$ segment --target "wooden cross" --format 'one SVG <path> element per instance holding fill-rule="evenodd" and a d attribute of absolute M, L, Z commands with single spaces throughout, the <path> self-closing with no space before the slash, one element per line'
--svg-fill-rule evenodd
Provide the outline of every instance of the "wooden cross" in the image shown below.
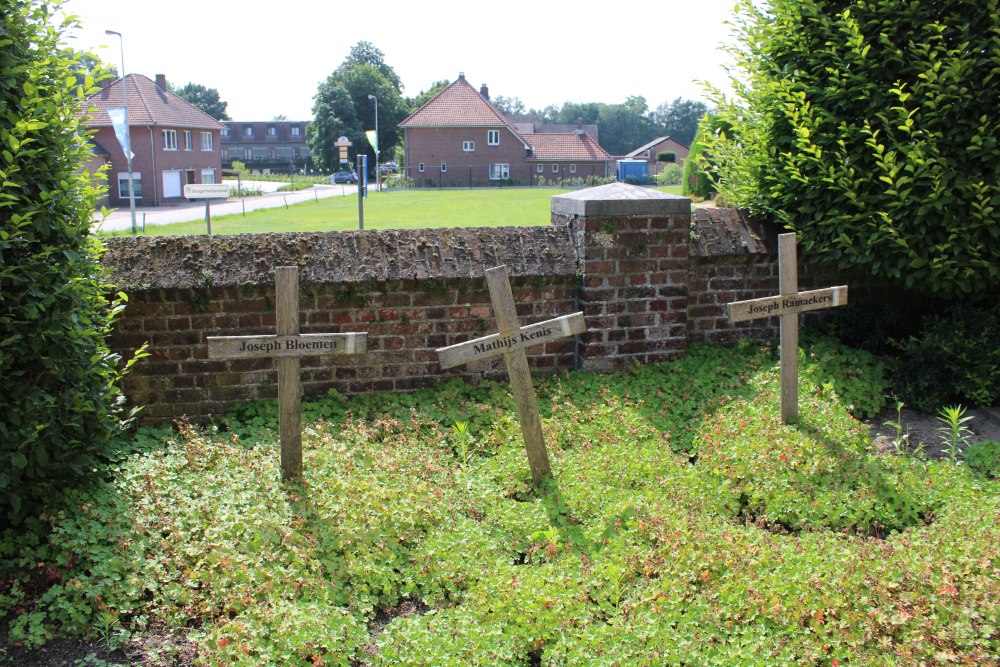
<path fill-rule="evenodd" d="M 786 424 L 798 417 L 798 313 L 846 305 L 848 286 L 840 286 L 798 293 L 796 244 L 794 233 L 779 234 L 779 296 L 736 302 L 727 304 L 727 314 L 732 323 L 780 315 L 780 357 L 781 419 Z"/>
<path fill-rule="evenodd" d="M 276 267 L 276 317 L 277 335 L 207 337 L 209 358 L 250 358 L 277 357 L 281 473 L 283 482 L 302 475 L 301 426 L 301 400 L 300 357 L 339 354 L 359 354 L 367 352 L 367 333 L 317 334 L 299 334 L 298 267 Z"/>
<path fill-rule="evenodd" d="M 541 343 L 578 334 L 586 331 L 584 316 L 581 312 L 521 327 L 517 315 L 507 267 L 502 266 L 486 270 L 486 278 L 499 331 L 489 336 L 438 349 L 439 363 L 442 369 L 503 355 L 508 372 L 517 412 L 521 425 L 533 481 L 536 485 L 551 472 L 533 389 L 525 348 Z"/>

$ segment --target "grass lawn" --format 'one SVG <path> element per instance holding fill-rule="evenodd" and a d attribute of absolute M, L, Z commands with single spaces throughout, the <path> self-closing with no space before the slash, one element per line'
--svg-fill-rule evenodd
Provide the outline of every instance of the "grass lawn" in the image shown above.
<path fill-rule="evenodd" d="M 571 191 L 551 188 L 506 188 L 483 190 L 409 190 L 378 192 L 372 190 L 364 206 L 364 229 L 397 229 L 443 227 L 508 226 L 550 225 L 551 197 Z M 358 203 L 356 195 L 309 201 L 286 208 L 282 206 L 248 212 L 245 217 L 241 214 L 212 217 L 212 234 L 325 231 L 349 231 L 358 229 Z M 148 226 L 146 235 L 181 235 L 206 233 L 204 220 L 194 222 Z M 656 189 L 678 195 L 680 185 Z M 131 235 L 131 232 L 116 232 L 109 235 Z"/>
<path fill-rule="evenodd" d="M 997 665 L 1000 596 L 1000 483 L 961 463 L 875 454 L 866 431 L 845 406 L 870 414 L 883 403 L 881 369 L 872 358 L 825 342 L 807 347 L 801 364 L 800 422 L 784 426 L 778 418 L 778 368 L 773 350 L 752 347 L 691 349 L 683 359 L 608 375 L 577 373 L 538 378 L 538 397 L 555 476 L 539 495 L 532 489 L 511 395 L 505 385 L 450 382 L 414 395 L 330 396 L 304 406 L 305 479 L 287 488 L 278 483 L 276 405 L 250 404 L 210 427 L 140 431 L 115 463 L 112 479 L 53 503 L 46 515 L 52 534 L 40 543 L 10 530 L 0 543 L 0 596 L 10 614 L 10 639 L 33 647 L 55 634 L 80 635 L 145 654 L 146 665 L 166 664 L 186 649 L 203 665 L 479 665 L 528 667 L 534 665 Z"/>

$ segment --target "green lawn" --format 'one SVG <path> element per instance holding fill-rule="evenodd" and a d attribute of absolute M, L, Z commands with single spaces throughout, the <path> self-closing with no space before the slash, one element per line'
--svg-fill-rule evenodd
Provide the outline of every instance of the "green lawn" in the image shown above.
<path fill-rule="evenodd" d="M 364 229 L 402 229 L 444 227 L 506 226 L 550 225 L 551 197 L 571 191 L 551 188 L 508 188 L 484 190 L 418 190 L 371 192 L 364 206 Z M 212 234 L 226 234 L 280 232 L 339 231 L 358 230 L 358 202 L 356 196 L 336 197 L 294 205 L 249 212 L 245 215 L 212 216 Z M 166 225 L 149 225 L 145 233 L 149 235 L 181 235 L 206 233 L 204 220 Z M 669 186 L 660 190 L 679 195 L 679 186 Z M 128 231 L 110 235 L 129 235 Z"/>

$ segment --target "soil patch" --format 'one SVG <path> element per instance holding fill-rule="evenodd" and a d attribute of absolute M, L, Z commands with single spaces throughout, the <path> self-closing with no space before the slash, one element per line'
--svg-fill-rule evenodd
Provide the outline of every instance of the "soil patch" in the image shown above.
<path fill-rule="evenodd" d="M 926 414 L 904 407 L 900 415 L 892 407 L 887 407 L 877 416 L 864 422 L 869 426 L 873 442 L 881 453 L 889 454 L 898 452 L 896 441 L 905 452 L 921 451 L 924 456 L 931 459 L 949 458 L 950 450 L 941 431 L 943 424 L 935 416 Z M 983 409 L 969 409 L 965 414 L 973 418 L 965 424 L 973 433 L 968 439 L 968 446 L 984 440 L 1000 441 L 1000 418 Z M 892 423 L 901 422 L 901 431 Z"/>

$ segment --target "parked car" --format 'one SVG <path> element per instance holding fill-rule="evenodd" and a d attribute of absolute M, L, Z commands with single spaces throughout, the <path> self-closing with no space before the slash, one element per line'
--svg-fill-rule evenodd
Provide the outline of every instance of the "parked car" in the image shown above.
<path fill-rule="evenodd" d="M 359 181 L 355 172 L 340 171 L 333 174 L 331 178 L 331 184 L 355 184 Z"/>

